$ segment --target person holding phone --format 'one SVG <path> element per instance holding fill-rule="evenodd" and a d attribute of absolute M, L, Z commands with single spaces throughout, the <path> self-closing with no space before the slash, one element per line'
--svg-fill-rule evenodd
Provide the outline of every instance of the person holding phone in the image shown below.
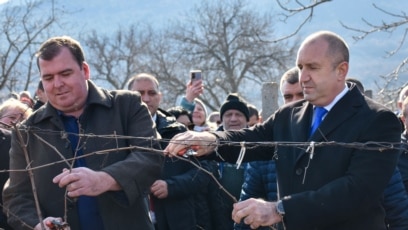
<path fill-rule="evenodd" d="M 182 99 L 180 105 L 186 109 L 191 112 L 193 112 L 195 106 L 195 102 L 194 100 L 200 96 L 204 91 L 204 87 L 202 78 L 202 74 L 201 70 L 194 70 L 190 71 L 190 79 L 186 86 L 186 93 L 184 97 Z"/>
<path fill-rule="evenodd" d="M 207 109 L 203 101 L 197 98 L 203 93 L 204 89 L 201 70 L 190 70 L 190 80 L 186 86 L 186 95 L 182 98 L 180 106 L 192 113 L 192 119 L 194 126 L 193 130 L 198 132 L 214 130 L 217 128 L 216 126 L 208 123 L 207 120 L 208 112 L 207 114 Z"/>

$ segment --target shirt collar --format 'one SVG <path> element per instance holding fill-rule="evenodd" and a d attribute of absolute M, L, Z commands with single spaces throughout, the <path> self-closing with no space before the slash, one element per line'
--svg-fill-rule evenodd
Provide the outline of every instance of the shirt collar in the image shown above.
<path fill-rule="evenodd" d="M 332 109 L 337 102 L 347 93 L 349 89 L 348 89 L 347 85 L 345 85 L 343 90 L 339 93 L 329 105 L 323 107 L 329 112 Z"/>

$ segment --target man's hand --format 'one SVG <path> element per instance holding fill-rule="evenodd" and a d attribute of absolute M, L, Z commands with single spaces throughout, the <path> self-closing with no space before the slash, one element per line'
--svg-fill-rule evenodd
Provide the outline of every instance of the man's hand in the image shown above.
<path fill-rule="evenodd" d="M 151 193 L 156 197 L 160 199 L 162 199 L 167 198 L 168 194 L 168 189 L 167 182 L 163 180 L 156 180 L 151 187 Z"/>
<path fill-rule="evenodd" d="M 240 223 L 243 220 L 245 224 L 250 225 L 251 229 L 256 229 L 261 226 L 270 226 L 274 224 L 282 221 L 282 217 L 276 212 L 276 202 L 269 202 L 259 199 L 250 198 L 250 199 L 236 203 L 235 202 L 232 214 L 232 218 L 236 223 Z"/>
<path fill-rule="evenodd" d="M 45 228 L 45 230 L 60 230 L 58 229 L 70 230 L 70 227 L 65 223 L 63 223 L 62 218 L 52 217 L 48 217 L 43 220 L 43 224 Z M 41 223 L 38 223 L 34 228 L 34 230 L 42 230 L 42 228 Z M 58 226 L 55 224 L 58 223 Z"/>
<path fill-rule="evenodd" d="M 191 148 L 191 146 L 196 146 L 195 151 L 196 149 L 196 156 L 200 156 L 205 155 L 213 151 L 217 145 L 217 141 L 216 136 L 208 132 L 202 132 L 186 131 L 186 132 L 175 135 L 170 141 L 169 145 L 165 148 L 164 153 L 165 155 L 172 156 L 182 155 L 186 152 L 183 150 Z"/>
<path fill-rule="evenodd" d="M 105 172 L 101 171 L 94 171 L 88 168 L 84 167 L 80 167 L 76 168 L 71 169 L 73 170 L 64 169 L 62 173 L 53 178 L 53 183 L 58 184 L 61 188 L 65 187 L 68 191 L 67 195 L 71 197 L 77 197 L 82 195 L 91 196 L 96 196 L 107 191 L 117 191 L 121 190 L 120 186 L 117 183 L 110 175 Z"/>

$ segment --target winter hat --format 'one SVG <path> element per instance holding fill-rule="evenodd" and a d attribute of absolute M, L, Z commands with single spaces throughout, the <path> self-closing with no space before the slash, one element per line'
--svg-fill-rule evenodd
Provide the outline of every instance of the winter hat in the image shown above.
<path fill-rule="evenodd" d="M 222 105 L 220 111 L 220 118 L 222 122 L 223 114 L 228 110 L 233 109 L 237 110 L 241 112 L 245 115 L 247 121 L 249 121 L 249 110 L 247 106 L 247 102 L 238 95 L 239 94 L 234 93 L 230 93 L 227 97 L 225 102 Z"/>
<path fill-rule="evenodd" d="M 205 119 L 206 119 L 208 115 L 206 106 L 205 106 L 204 102 L 197 98 L 195 98 L 194 101 L 196 104 L 200 104 L 204 111 L 205 115 Z"/>

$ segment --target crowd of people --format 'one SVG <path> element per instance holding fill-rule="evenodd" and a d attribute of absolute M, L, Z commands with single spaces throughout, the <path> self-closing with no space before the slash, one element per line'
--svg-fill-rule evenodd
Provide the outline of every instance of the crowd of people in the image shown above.
<path fill-rule="evenodd" d="M 2 152 L 0 166 L 6 173 L 0 174 L 0 182 L 4 189 L 1 199 L 4 212 L 0 216 L 0 229 L 144 229 L 166 230 L 193 229 L 220 230 L 237 229 L 366 229 L 391 230 L 408 229 L 408 147 L 403 151 L 397 148 L 372 148 L 340 146 L 332 143 L 408 143 L 408 86 L 401 89 L 397 103 L 399 110 L 395 113 L 364 96 L 364 86 L 355 78 L 348 78 L 349 54 L 347 43 L 337 34 L 327 31 L 320 31 L 309 36 L 300 44 L 295 65 L 282 75 L 279 87 L 284 105 L 268 118 L 261 117 L 260 111 L 237 92 L 228 93 L 218 110 L 209 112 L 202 96 L 205 92 L 203 79 L 190 80 L 180 104 L 170 108 L 161 108 L 162 94 L 157 76 L 149 73 L 137 73 L 129 78 L 126 90 L 106 90 L 95 85 L 90 76 L 91 72 L 80 43 L 71 37 L 52 37 L 41 45 L 36 55 L 41 78 L 33 98 L 28 91 L 13 94 L 0 105 L 0 148 Z M 280 142 L 312 143 L 308 146 L 284 145 L 244 145 L 251 142 L 262 143 Z"/>

